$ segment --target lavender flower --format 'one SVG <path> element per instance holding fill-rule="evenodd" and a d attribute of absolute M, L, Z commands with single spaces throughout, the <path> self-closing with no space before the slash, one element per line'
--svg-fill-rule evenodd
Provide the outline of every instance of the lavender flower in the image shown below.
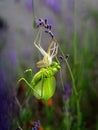
<path fill-rule="evenodd" d="M 52 25 L 48 24 L 48 20 L 46 19 L 42 20 L 44 19 L 41 18 L 37 19 L 36 18 L 35 24 L 36 22 L 36 26 L 37 28 L 42 27 L 45 29 L 45 33 L 48 33 L 53 39 L 54 36 L 51 30 L 51 26 Z"/>
<path fill-rule="evenodd" d="M 28 10 L 32 10 L 32 0 L 26 0 L 26 3 L 25 4 Z"/>
<path fill-rule="evenodd" d="M 41 18 L 37 19 L 36 19 L 35 23 L 36 21 L 36 26 L 39 27 L 43 26 L 44 28 L 46 21 L 45 19 L 45 21 Z"/>
<path fill-rule="evenodd" d="M 37 27 L 43 27 L 47 29 L 51 30 L 51 26 L 52 25 L 48 24 L 48 20 L 46 19 L 38 18 L 40 19 L 36 19 L 36 23 Z"/>
<path fill-rule="evenodd" d="M 72 85 L 68 83 L 64 85 L 64 92 L 63 93 L 65 97 L 66 102 L 69 102 L 71 94 L 72 94 L 71 86 Z"/>
<path fill-rule="evenodd" d="M 69 58 L 69 54 L 66 54 L 64 58 L 61 54 L 59 57 L 61 61 L 63 61 L 65 57 L 67 60 Z"/>
<path fill-rule="evenodd" d="M 61 1 L 59 0 L 45 0 L 45 4 L 51 9 L 54 11 L 52 12 L 59 13 L 61 12 Z"/>
<path fill-rule="evenodd" d="M 33 126 L 32 130 L 38 130 L 38 129 L 40 126 L 40 120 L 39 120 L 35 122 L 34 123 L 34 128 Z"/>

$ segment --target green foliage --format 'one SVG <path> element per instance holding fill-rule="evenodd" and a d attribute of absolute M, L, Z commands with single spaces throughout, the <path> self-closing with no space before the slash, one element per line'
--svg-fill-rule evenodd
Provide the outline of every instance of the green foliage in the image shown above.
<path fill-rule="evenodd" d="M 20 116 L 20 120 L 22 121 L 23 125 L 24 125 L 32 119 L 32 113 L 29 107 L 22 109 Z"/>

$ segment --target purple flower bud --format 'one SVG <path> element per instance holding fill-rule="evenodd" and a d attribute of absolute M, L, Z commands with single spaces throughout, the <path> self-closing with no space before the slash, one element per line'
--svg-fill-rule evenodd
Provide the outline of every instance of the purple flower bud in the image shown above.
<path fill-rule="evenodd" d="M 48 33 L 48 30 L 45 30 L 45 33 Z"/>
<path fill-rule="evenodd" d="M 41 24 L 44 25 L 45 23 L 45 21 L 41 18 L 38 19 Z"/>
<path fill-rule="evenodd" d="M 66 54 L 65 58 L 66 57 L 67 60 L 69 58 L 69 54 Z"/>
<path fill-rule="evenodd" d="M 47 19 L 44 20 L 45 22 L 46 25 L 48 22 L 48 20 Z"/>
<path fill-rule="evenodd" d="M 50 30 L 51 30 L 51 24 L 50 26 L 49 24 L 44 27 Z"/>
<path fill-rule="evenodd" d="M 41 22 L 44 20 L 41 18 L 37 19 Z"/>
<path fill-rule="evenodd" d="M 37 27 L 44 26 L 45 26 L 44 20 L 41 18 L 38 19 L 37 18 L 35 22 Z"/>
<path fill-rule="evenodd" d="M 64 59 L 63 56 L 59 56 L 59 57 L 62 61 Z"/>
<path fill-rule="evenodd" d="M 49 30 L 51 30 L 51 25 L 48 25 Z"/>
<path fill-rule="evenodd" d="M 44 24 L 42 23 L 41 21 L 39 24 L 40 26 Z"/>
<path fill-rule="evenodd" d="M 51 30 L 51 25 L 46 23 L 49 21 L 46 19 L 44 20 L 41 18 L 37 19 L 36 18 L 35 24 L 36 22 L 36 27 L 40 27 L 41 26 L 45 28 L 45 30 L 46 28 L 45 33 L 48 33 L 53 39 L 54 37 L 54 36 L 52 32 L 53 31 L 49 31 Z"/>
<path fill-rule="evenodd" d="M 35 21 L 36 26 L 39 27 L 40 26 L 40 22 L 37 18 Z"/>
<path fill-rule="evenodd" d="M 37 121 L 38 124 L 38 128 L 40 125 L 40 120 L 38 120 L 38 123 Z"/>
<path fill-rule="evenodd" d="M 32 130 L 37 130 L 37 127 L 33 127 Z"/>
<path fill-rule="evenodd" d="M 54 36 L 52 32 L 50 30 L 49 33 L 52 38 L 54 38 Z"/>
<path fill-rule="evenodd" d="M 64 85 L 64 89 L 66 94 L 71 95 L 72 91 L 71 90 L 71 84 L 68 83 Z"/>
<path fill-rule="evenodd" d="M 33 126 L 32 130 L 37 130 L 39 128 L 40 124 L 40 120 L 39 120 L 35 122 L 34 123 L 34 128 Z"/>
<path fill-rule="evenodd" d="M 64 89 L 63 93 L 65 97 L 65 100 L 68 101 L 70 100 L 70 97 L 72 93 L 71 86 L 72 85 L 68 83 L 64 85 Z"/>

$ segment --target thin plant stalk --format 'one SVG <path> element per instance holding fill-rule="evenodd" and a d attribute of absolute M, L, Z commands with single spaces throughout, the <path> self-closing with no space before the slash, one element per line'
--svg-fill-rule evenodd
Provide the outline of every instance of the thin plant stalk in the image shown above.
<path fill-rule="evenodd" d="M 65 61 L 67 66 L 72 80 L 73 90 L 74 93 L 76 98 L 76 102 L 77 112 L 77 118 L 78 116 L 77 121 L 77 130 L 80 130 L 81 120 L 81 116 L 80 105 L 80 101 L 78 92 L 76 87 L 75 82 L 74 76 L 70 66 L 62 50 L 59 45 L 59 48 L 61 52 L 64 59 L 64 61 Z"/>
<path fill-rule="evenodd" d="M 76 17 L 77 19 L 76 14 L 77 16 L 76 9 L 76 0 L 74 0 L 74 27 L 73 31 L 74 29 L 73 42 L 73 57 L 74 65 L 76 65 L 77 57 L 77 37 L 76 24 Z"/>

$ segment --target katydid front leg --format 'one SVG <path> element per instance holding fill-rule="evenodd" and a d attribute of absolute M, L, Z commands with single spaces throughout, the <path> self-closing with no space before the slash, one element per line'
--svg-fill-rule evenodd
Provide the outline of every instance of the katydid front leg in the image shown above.
<path fill-rule="evenodd" d="M 33 76 L 32 73 L 32 69 L 28 69 L 24 71 L 24 75 L 25 79 L 29 82 L 31 82 Z"/>
<path fill-rule="evenodd" d="M 21 78 L 18 82 L 19 84 L 20 81 L 24 81 L 26 85 L 30 87 L 33 91 L 34 92 L 39 96 L 40 96 L 34 88 L 32 87 L 35 87 L 31 85 L 25 78 Z"/>

